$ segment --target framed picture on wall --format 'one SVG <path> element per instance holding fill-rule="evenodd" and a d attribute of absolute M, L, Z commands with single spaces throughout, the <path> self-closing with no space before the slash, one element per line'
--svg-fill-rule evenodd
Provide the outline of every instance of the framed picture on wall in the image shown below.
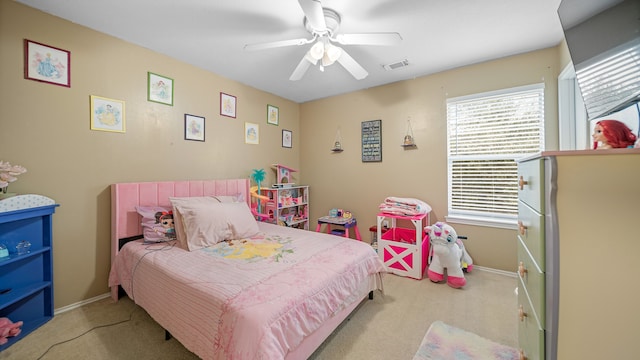
<path fill-rule="evenodd" d="M 275 106 L 271 105 L 267 105 L 267 123 L 269 124 L 276 125 L 276 127 L 279 123 L 279 108 Z"/>
<path fill-rule="evenodd" d="M 372 120 L 370 121 L 363 121 L 361 124 L 362 148 L 362 162 L 382 162 L 382 153 L 381 120 Z"/>
<path fill-rule="evenodd" d="M 250 144 L 259 144 L 259 125 L 257 124 L 245 122 L 245 143 Z"/>
<path fill-rule="evenodd" d="M 124 133 L 126 129 L 125 126 L 125 102 L 120 100 L 111 99 L 92 95 L 90 97 L 90 129 L 93 130 Z"/>
<path fill-rule="evenodd" d="M 70 87 L 71 70 L 70 55 L 69 51 L 25 39 L 24 42 L 24 73 L 25 79 L 28 79 L 66 87 Z"/>
<path fill-rule="evenodd" d="M 292 148 L 292 132 L 288 130 L 282 130 L 282 147 L 288 148 Z"/>
<path fill-rule="evenodd" d="M 203 117 L 187 114 L 185 114 L 184 122 L 185 130 L 185 140 L 201 141 L 204 142 L 205 140 L 205 118 Z"/>
<path fill-rule="evenodd" d="M 236 98 L 235 96 L 220 92 L 220 115 L 229 117 L 236 118 Z"/>
<path fill-rule="evenodd" d="M 148 71 L 148 101 L 160 103 L 168 105 L 173 106 L 173 79 L 160 75 Z"/>

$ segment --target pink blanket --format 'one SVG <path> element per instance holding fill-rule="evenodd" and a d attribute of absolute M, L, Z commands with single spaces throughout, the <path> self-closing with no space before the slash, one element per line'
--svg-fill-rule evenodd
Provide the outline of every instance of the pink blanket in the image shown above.
<path fill-rule="evenodd" d="M 371 290 L 381 289 L 383 266 L 375 252 L 368 244 L 336 236 L 259 223 L 261 234 L 251 239 L 218 244 L 214 247 L 189 252 L 174 246 L 160 245 L 144 245 L 137 241 L 125 245 L 119 253 L 110 275 L 109 286 L 121 284 L 128 295 L 185 346 L 203 359 L 281 359 L 298 346 L 305 336 L 309 335 L 334 314 L 357 301 Z"/>
<path fill-rule="evenodd" d="M 428 214 L 432 209 L 430 205 L 418 199 L 411 198 L 391 197 L 387 197 L 379 206 L 379 210 L 382 212 L 394 215 L 413 216 L 424 214 Z"/>

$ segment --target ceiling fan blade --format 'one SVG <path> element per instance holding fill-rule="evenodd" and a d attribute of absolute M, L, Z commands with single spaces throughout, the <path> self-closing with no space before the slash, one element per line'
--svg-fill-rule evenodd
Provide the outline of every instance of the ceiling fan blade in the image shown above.
<path fill-rule="evenodd" d="M 327 29 L 324 12 L 320 0 L 298 0 L 299 3 L 306 17 L 309 24 L 314 30 L 323 31 Z"/>
<path fill-rule="evenodd" d="M 351 57 L 343 48 L 340 56 L 337 60 L 340 64 L 358 80 L 362 80 L 368 76 L 368 72 Z"/>
<path fill-rule="evenodd" d="M 402 39 L 401 34 L 394 32 L 388 33 L 373 33 L 351 34 L 339 34 L 335 36 L 335 39 L 331 39 L 341 44 L 346 45 L 377 45 L 386 46 L 397 45 L 401 43 Z"/>
<path fill-rule="evenodd" d="M 315 38 L 311 39 L 300 38 L 298 39 L 294 39 L 278 41 L 262 43 L 252 44 L 248 44 L 244 46 L 244 50 L 249 51 L 261 50 L 266 49 L 281 47 L 291 46 L 296 45 L 304 45 L 313 42 Z"/>
<path fill-rule="evenodd" d="M 306 72 L 310 66 L 311 62 L 307 60 L 306 56 L 302 58 L 302 59 L 293 72 L 289 79 L 289 80 L 294 81 L 300 80 Z"/>

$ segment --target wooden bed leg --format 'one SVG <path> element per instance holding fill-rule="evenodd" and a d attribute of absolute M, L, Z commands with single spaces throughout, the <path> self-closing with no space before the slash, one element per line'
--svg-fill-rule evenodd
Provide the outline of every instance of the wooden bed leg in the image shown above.
<path fill-rule="evenodd" d="M 165 339 L 166 341 L 171 339 L 172 337 L 172 336 L 166 329 L 165 332 Z"/>
<path fill-rule="evenodd" d="M 373 292 L 374 291 L 370 291 L 369 294 L 369 300 L 373 300 L 374 297 Z"/>

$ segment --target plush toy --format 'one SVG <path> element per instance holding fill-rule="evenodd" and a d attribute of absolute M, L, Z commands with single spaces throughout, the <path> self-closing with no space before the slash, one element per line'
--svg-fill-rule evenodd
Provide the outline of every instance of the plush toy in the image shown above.
<path fill-rule="evenodd" d="M 472 271 L 472 260 L 458 236 L 454 228 L 443 222 L 438 222 L 424 228 L 429 235 L 431 248 L 430 252 L 432 257 L 428 272 L 428 276 L 431 281 L 437 283 L 444 280 L 444 269 L 447 268 L 447 284 L 454 288 L 460 288 L 466 284 L 464 273 Z"/>
<path fill-rule="evenodd" d="M 21 327 L 24 323 L 21 321 L 14 323 L 9 319 L 3 316 L 0 320 L 0 346 L 8 342 L 7 338 L 19 335 L 21 331 Z"/>

